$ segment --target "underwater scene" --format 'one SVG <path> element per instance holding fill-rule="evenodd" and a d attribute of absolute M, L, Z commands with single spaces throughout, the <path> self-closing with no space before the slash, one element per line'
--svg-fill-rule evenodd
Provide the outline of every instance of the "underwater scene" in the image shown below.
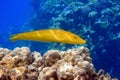
<path fill-rule="evenodd" d="M 120 0 L 12 0 L 14 1 L 6 0 L 1 0 L 0 3 L 0 39 L 0 80 L 120 80 Z"/>

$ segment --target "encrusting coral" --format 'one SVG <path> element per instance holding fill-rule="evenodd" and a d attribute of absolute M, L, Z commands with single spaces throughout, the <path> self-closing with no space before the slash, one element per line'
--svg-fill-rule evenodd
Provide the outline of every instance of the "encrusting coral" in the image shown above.
<path fill-rule="evenodd" d="M 104 71 L 100 69 L 98 73 L 96 72 L 93 64 L 92 63 L 92 58 L 91 60 L 89 49 L 85 48 L 86 47 L 82 47 L 75 49 L 70 49 L 66 51 L 50 50 L 45 53 L 42 58 L 41 53 L 35 52 L 30 52 L 30 49 L 26 47 L 21 47 L 23 48 L 16 48 L 12 51 L 13 50 L 3 49 L 5 48 L 0 48 L 0 80 L 118 80 L 116 78 L 112 79 L 108 73 L 104 74 Z"/>

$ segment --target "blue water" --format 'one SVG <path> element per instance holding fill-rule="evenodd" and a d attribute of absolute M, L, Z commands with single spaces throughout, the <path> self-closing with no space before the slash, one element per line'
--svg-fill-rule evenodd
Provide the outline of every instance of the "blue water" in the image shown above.
<path fill-rule="evenodd" d="M 15 33 L 21 32 L 22 30 L 24 31 L 23 29 L 24 25 L 28 23 L 30 19 L 34 14 L 34 11 L 31 5 L 30 6 L 30 1 L 28 0 L 23 1 L 25 0 L 12 0 L 14 1 L 6 0 L 0 0 L 0 11 L 1 9 L 0 16 L 0 35 L 1 37 L 0 44 L 3 48 L 4 47 L 14 48 L 16 46 L 12 45 L 14 44 L 9 42 L 9 38 L 10 34 Z M 7 45 L 8 42 L 10 45 Z"/>
<path fill-rule="evenodd" d="M 41 29 L 56 28 L 60 28 L 77 34 L 83 38 L 87 40 L 87 44 L 83 45 L 84 46 L 88 47 L 90 50 L 94 65 L 97 71 L 100 69 L 104 69 L 105 72 L 107 72 L 113 77 L 120 79 L 120 72 L 119 74 L 120 68 L 120 46 L 119 48 L 120 42 L 120 1 L 118 0 L 65 0 L 61 1 L 57 0 L 51 1 L 53 0 L 11 0 L 13 1 L 7 0 L 1 0 L 0 3 L 0 11 L 1 9 L 0 16 L 0 47 L 9 48 L 9 49 L 13 49 L 16 47 L 26 46 L 30 47 L 32 51 L 38 51 L 42 53 L 50 49 L 53 49 L 66 50 L 70 48 L 75 48 L 81 46 L 81 45 L 66 45 L 68 44 L 61 45 L 58 43 L 43 43 L 28 41 L 22 41 L 10 42 L 9 39 L 10 35 L 18 33 L 23 32 Z"/>

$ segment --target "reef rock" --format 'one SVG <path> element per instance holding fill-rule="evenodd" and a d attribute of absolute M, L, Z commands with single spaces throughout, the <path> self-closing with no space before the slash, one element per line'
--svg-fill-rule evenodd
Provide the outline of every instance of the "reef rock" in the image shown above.
<path fill-rule="evenodd" d="M 46 52 L 42 57 L 41 54 L 37 52 L 31 52 L 29 48 L 25 47 L 21 47 L 23 48 L 16 48 L 13 50 L 3 49 L 5 48 L 0 48 L 0 80 L 118 80 L 116 78 L 112 79 L 108 73 L 104 74 L 104 72 L 103 70 L 99 70 L 98 74 L 95 70 L 94 66 L 92 62 L 92 57 L 91 59 L 89 49 L 85 48 L 86 47 L 82 47 L 75 49 L 70 49 L 66 51 L 50 50 Z"/>

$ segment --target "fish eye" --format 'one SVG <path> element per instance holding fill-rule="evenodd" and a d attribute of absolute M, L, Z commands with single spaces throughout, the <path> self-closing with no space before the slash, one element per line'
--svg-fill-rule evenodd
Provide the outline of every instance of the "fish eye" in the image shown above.
<path fill-rule="evenodd" d="M 77 39 L 77 36 L 72 37 L 75 39 Z"/>

